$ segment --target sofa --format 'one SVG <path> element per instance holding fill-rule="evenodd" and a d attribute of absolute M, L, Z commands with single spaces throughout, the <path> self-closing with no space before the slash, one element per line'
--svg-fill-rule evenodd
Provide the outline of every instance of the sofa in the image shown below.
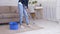
<path fill-rule="evenodd" d="M 10 21 L 14 21 L 19 22 L 19 16 L 18 7 L 16 6 L 0 6 L 0 23 L 9 23 Z"/>

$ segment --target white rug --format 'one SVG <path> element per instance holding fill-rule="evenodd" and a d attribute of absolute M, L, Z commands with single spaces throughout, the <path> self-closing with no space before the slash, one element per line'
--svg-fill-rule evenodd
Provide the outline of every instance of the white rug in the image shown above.
<path fill-rule="evenodd" d="M 40 31 L 41 30 L 36 30 L 32 31 L 29 31 L 21 33 L 16 33 L 19 34 L 41 34 Z"/>
<path fill-rule="evenodd" d="M 29 31 L 21 33 L 15 33 L 18 34 L 60 34 L 60 32 L 52 31 L 50 30 L 46 30 L 42 29 L 42 30 L 41 29 L 37 30 Z"/>

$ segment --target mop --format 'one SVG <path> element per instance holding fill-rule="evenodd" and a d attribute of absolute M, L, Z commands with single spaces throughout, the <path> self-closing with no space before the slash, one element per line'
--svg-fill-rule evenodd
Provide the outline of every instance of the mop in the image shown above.
<path fill-rule="evenodd" d="M 35 24 L 34 19 L 33 19 L 31 14 L 31 10 L 29 8 L 28 12 L 29 10 L 28 15 L 30 19 L 29 20 L 30 23 Z"/>

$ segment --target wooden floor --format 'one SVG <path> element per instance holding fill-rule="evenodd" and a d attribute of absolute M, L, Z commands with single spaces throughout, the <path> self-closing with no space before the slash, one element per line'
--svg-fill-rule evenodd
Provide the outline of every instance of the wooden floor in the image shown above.
<path fill-rule="evenodd" d="M 9 29 L 9 25 L 0 25 L 0 34 L 60 34 L 60 24 L 57 23 L 57 22 L 45 20 L 35 20 L 35 24 L 29 24 L 33 27 L 31 28 L 27 27 L 26 24 L 23 24 L 24 27 L 26 27 L 21 29 L 20 26 L 19 24 L 19 29 L 17 30 L 11 30 Z M 34 22 L 29 22 L 32 23 Z M 60 23 L 60 22 L 59 21 L 59 23 Z"/>
<path fill-rule="evenodd" d="M 17 30 L 11 30 L 9 29 L 9 25 L 0 25 L 0 30 L 1 34 L 2 34 L 6 33 L 4 34 L 10 34 L 14 33 L 12 34 L 16 33 L 20 33 L 21 32 L 22 33 L 23 32 L 35 30 L 41 29 L 43 29 L 35 24 L 30 24 L 31 27 L 27 27 L 27 25 L 25 23 L 23 24 L 24 28 L 20 28 L 20 24 L 19 27 L 19 29 Z M 8 32 L 9 33 L 7 33 L 7 32 Z M 4 33 L 3 33 L 3 32 L 4 32 Z"/>

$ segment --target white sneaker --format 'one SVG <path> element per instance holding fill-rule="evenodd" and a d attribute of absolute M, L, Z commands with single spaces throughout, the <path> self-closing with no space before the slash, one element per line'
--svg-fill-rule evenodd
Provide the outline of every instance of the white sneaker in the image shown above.
<path fill-rule="evenodd" d="M 26 25 L 28 26 L 26 27 L 33 28 L 33 26 L 29 24 L 30 25 Z"/>
<path fill-rule="evenodd" d="M 20 27 L 20 31 L 26 31 L 26 30 L 25 26 L 21 25 Z"/>
<path fill-rule="evenodd" d="M 25 28 L 22 24 L 20 27 L 21 29 L 25 29 Z"/>

